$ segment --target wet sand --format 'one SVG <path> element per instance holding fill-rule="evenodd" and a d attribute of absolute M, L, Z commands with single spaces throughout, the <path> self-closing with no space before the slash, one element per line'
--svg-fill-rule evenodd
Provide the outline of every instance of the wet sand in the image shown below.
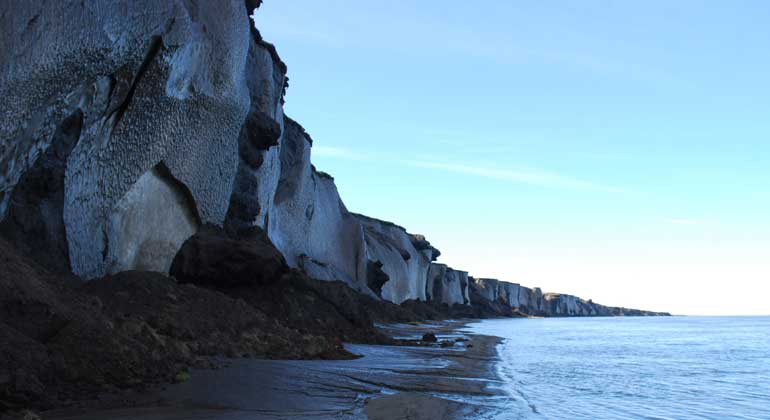
<path fill-rule="evenodd" d="M 364 357 L 352 360 L 332 361 L 290 361 L 239 359 L 222 360 L 228 366 L 214 370 L 193 370 L 188 381 L 146 394 L 129 402 L 135 407 L 97 410 L 61 410 L 42 414 L 43 418 L 57 420 L 134 420 L 283 419 L 414 419 L 495 418 L 500 414 L 495 408 L 503 397 L 494 387 L 499 383 L 491 367 L 497 356 L 495 350 L 499 338 L 459 333 L 464 322 L 448 321 L 434 324 L 386 326 L 382 328 L 397 338 L 413 339 L 421 337 L 425 331 L 435 332 L 440 341 L 470 340 L 457 342 L 450 347 L 345 345 L 349 350 Z"/>

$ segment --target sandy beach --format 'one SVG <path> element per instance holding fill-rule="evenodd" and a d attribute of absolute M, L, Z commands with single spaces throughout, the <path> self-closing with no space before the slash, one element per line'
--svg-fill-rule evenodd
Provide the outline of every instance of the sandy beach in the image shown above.
<path fill-rule="evenodd" d="M 429 346 L 397 346 L 345 345 L 350 351 L 363 357 L 352 360 L 328 361 L 294 361 L 239 359 L 222 359 L 223 368 L 191 371 L 190 380 L 139 396 L 104 400 L 103 409 L 70 409 L 43 413 L 43 418 L 55 420 L 98 420 L 110 419 L 121 420 L 144 419 L 150 420 L 215 419 L 418 419 L 495 418 L 495 401 L 504 398 L 495 388 L 497 380 L 491 365 L 496 359 L 495 346 L 500 341 L 497 337 L 463 334 L 458 330 L 466 324 L 458 320 L 418 325 L 403 324 L 380 327 L 387 333 L 401 339 L 419 339 L 426 332 L 435 332 L 439 342 Z"/>

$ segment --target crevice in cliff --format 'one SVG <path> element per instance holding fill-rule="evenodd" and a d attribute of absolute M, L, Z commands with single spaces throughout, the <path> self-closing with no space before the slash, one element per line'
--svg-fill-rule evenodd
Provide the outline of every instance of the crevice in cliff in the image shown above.
<path fill-rule="evenodd" d="M 133 78 L 130 78 L 125 68 L 118 71 L 114 77 L 115 84 L 111 93 L 112 98 L 110 106 L 105 119 L 109 124 L 112 131 L 122 119 L 132 100 L 139 83 L 153 61 L 160 51 L 162 46 L 162 38 L 156 35 L 151 38 L 148 49 L 142 62 Z"/>
<path fill-rule="evenodd" d="M 367 273 L 366 278 L 368 288 L 374 292 L 376 296 L 381 297 L 382 288 L 390 279 L 388 275 L 382 270 L 383 263 L 379 261 L 375 261 L 367 260 Z"/>
<path fill-rule="evenodd" d="M 7 216 L 0 224 L 0 233 L 7 238 L 29 256 L 44 267 L 55 272 L 70 272 L 69 254 L 63 217 L 66 162 L 71 152 L 79 141 L 84 122 L 84 113 L 79 109 L 75 109 L 71 114 L 62 120 L 52 137 L 50 146 L 39 155 L 29 171 L 24 174 L 12 192 Z"/>

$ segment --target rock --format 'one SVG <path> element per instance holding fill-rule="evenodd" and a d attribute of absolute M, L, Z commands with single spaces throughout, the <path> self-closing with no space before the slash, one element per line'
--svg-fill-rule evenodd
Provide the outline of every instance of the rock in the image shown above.
<path fill-rule="evenodd" d="M 420 234 L 410 234 L 411 241 L 414 247 L 419 251 L 430 250 L 432 255 L 432 261 L 434 261 L 441 255 L 440 251 L 431 245 L 424 235 Z"/>
<path fill-rule="evenodd" d="M 437 304 L 456 305 L 470 304 L 468 272 L 455 270 L 443 264 L 432 263 L 428 272 L 426 287 L 426 293 L 428 300 Z"/>
<path fill-rule="evenodd" d="M 431 262 L 434 258 L 434 248 L 430 247 L 419 250 L 414 246 L 411 235 L 402 227 L 395 224 L 361 215 L 354 214 L 363 227 L 364 231 L 366 258 L 370 261 L 379 261 L 382 265 L 382 271 L 390 278 L 382 287 L 381 295 L 383 299 L 399 304 L 408 300 L 417 300 L 426 301 L 426 284 L 428 272 Z"/>
<path fill-rule="evenodd" d="M 268 233 L 278 249 L 284 254 L 290 267 L 301 269 L 314 278 L 332 281 L 336 280 L 343 281 L 355 289 L 376 296 L 368 287 L 366 249 L 361 225 L 357 219 L 349 213 L 340 197 L 333 179 L 316 170 L 311 163 L 312 141 L 303 128 L 287 116 L 284 122 L 285 127 L 280 150 L 280 178 L 275 195 L 274 206 L 271 211 Z"/>
<path fill-rule="evenodd" d="M 226 0 L 215 4 L 117 0 L 107 8 L 85 3 L 81 8 L 35 0 L 0 4 L 0 25 L 5 47 L 0 53 L 0 61 L 10 64 L 0 70 L 1 119 L 0 126 L 0 221 L 11 220 L 3 228 L 9 237 L 44 246 L 28 246 L 34 257 L 58 270 L 71 270 L 89 280 L 126 269 L 166 270 L 181 244 L 198 226 L 179 214 L 197 214 L 200 223 L 225 224 L 235 185 L 246 185 L 243 176 L 256 183 L 248 207 L 254 224 L 264 227 L 278 180 L 278 146 L 283 123 L 282 100 L 286 85 L 286 67 L 270 44 L 264 42 L 246 14 L 261 1 Z M 251 144 L 262 163 L 258 168 L 239 169 L 240 155 L 247 161 L 252 150 L 244 151 L 241 144 Z M 159 176 L 156 171 L 165 167 L 169 176 Z M 25 215 L 18 206 L 29 208 Z"/>
<path fill-rule="evenodd" d="M 265 285 L 279 281 L 282 275 L 288 271 L 288 267 L 283 257 L 259 228 L 254 228 L 254 235 L 247 240 L 238 240 L 227 235 L 222 229 L 211 226 L 206 226 L 185 242 L 174 259 L 169 273 L 182 283 L 190 283 L 219 288 Z"/>
<path fill-rule="evenodd" d="M 530 289 L 519 285 L 520 284 L 501 281 L 495 279 L 482 278 L 471 281 L 471 287 L 472 291 L 483 299 L 503 306 L 515 312 L 519 312 L 523 314 L 542 316 L 545 315 L 545 309 L 543 305 L 542 293 L 539 288 Z"/>
<path fill-rule="evenodd" d="M 546 314 L 550 316 L 562 316 L 566 317 L 581 316 L 640 316 L 663 315 L 670 315 L 666 313 L 658 313 L 633 309 L 610 307 L 595 303 L 591 300 L 587 301 L 578 297 L 566 294 L 550 293 L 546 293 L 543 296 Z"/>
<path fill-rule="evenodd" d="M 175 178 L 167 167 L 161 162 L 140 177 L 123 197 L 118 201 L 109 218 L 109 238 L 115 238 L 119 243 L 111 242 L 108 247 L 108 257 L 111 262 L 107 269 L 108 273 L 115 273 L 132 269 L 168 273 L 173 258 L 183 243 L 200 228 L 200 217 L 197 212 L 195 202 L 186 186 Z"/>
<path fill-rule="evenodd" d="M 78 141 L 83 123 L 83 112 L 78 109 L 64 119 L 53 134 L 51 146 L 39 155 L 32 167 L 22 175 L 11 196 L 7 211 L 7 217 L 0 224 L 0 232 L 5 236 L 19 249 L 43 266 L 55 272 L 66 273 L 70 271 L 69 255 L 63 218 L 65 169 L 67 159 Z"/>
<path fill-rule="evenodd" d="M 244 77 L 250 104 L 246 119 L 237 139 L 239 154 L 236 176 L 227 214 L 225 224 L 230 229 L 239 230 L 259 226 L 270 233 L 269 216 L 273 211 L 275 197 L 281 173 L 280 150 L 284 141 L 284 131 L 283 98 L 288 82 L 286 75 L 286 65 L 282 62 L 273 45 L 265 42 L 258 31 L 253 25 L 249 25 L 252 37 L 249 43 L 246 64 L 248 72 Z M 248 8 L 257 4 L 253 1 Z"/>
<path fill-rule="evenodd" d="M 399 318 L 406 319 L 410 315 L 401 315 L 401 308 L 392 304 L 375 300 L 370 296 L 358 292 L 342 282 L 334 281 L 320 281 L 312 279 L 299 270 L 292 269 L 282 277 L 280 281 L 268 287 L 252 288 L 235 288 L 223 291 L 243 300 L 252 306 L 259 308 L 279 320 L 287 326 L 303 333 L 337 338 L 342 341 L 368 343 L 373 344 L 387 342 L 387 338 L 373 327 L 375 320 Z"/>
<path fill-rule="evenodd" d="M 422 339 L 423 342 L 434 343 L 436 343 L 438 340 L 435 334 L 431 332 L 426 332 L 428 333 L 423 334 Z"/>

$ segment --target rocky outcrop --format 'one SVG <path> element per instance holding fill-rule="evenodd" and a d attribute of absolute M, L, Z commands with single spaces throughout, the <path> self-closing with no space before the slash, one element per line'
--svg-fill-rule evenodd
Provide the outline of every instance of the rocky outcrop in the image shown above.
<path fill-rule="evenodd" d="M 259 32 L 250 24 L 252 36 L 248 44 L 248 55 L 246 63 L 246 71 L 243 77 L 250 101 L 248 113 L 237 137 L 238 157 L 238 167 L 227 216 L 226 224 L 232 229 L 247 229 L 253 226 L 266 228 L 270 219 L 269 215 L 273 202 L 281 171 L 280 151 L 284 129 L 283 98 L 288 81 L 285 64 L 281 61 L 272 45 L 264 42 Z"/>
<path fill-rule="evenodd" d="M 366 260 L 381 263 L 383 272 L 390 278 L 381 288 L 381 298 L 396 303 L 401 303 L 407 300 L 416 300 L 427 301 L 426 284 L 431 263 L 438 255 L 437 250 L 424 242 L 424 238 L 410 234 L 402 227 L 392 223 L 358 214 L 354 214 L 363 227 L 366 249 Z"/>
<path fill-rule="evenodd" d="M 163 193 L 153 172 L 161 162 L 171 176 L 185 187 L 195 206 L 183 210 L 198 214 L 203 223 L 223 224 L 227 212 L 238 163 L 238 136 L 251 107 L 250 90 L 245 87 L 249 49 L 253 42 L 243 1 L 195 2 L 115 1 L 107 7 L 100 3 L 78 3 L 11 0 L 0 5 L 2 39 L 0 91 L 4 99 L 0 105 L 0 163 L 0 218 L 7 216 L 12 192 L 22 179 L 61 139 L 56 135 L 74 115 L 83 114 L 79 138 L 66 159 L 63 190 L 63 217 L 71 267 L 76 274 L 91 278 L 130 267 L 133 255 L 152 255 L 152 267 L 167 266 L 176 250 L 166 244 L 158 244 L 153 236 L 136 238 L 120 227 L 134 226 L 148 216 L 143 212 L 131 212 L 159 205 L 157 194 Z M 159 233 L 182 236 L 190 232 L 186 224 L 181 231 L 167 231 Z"/>
<path fill-rule="evenodd" d="M 471 295 L 475 297 L 477 305 L 479 300 L 488 301 L 509 308 L 518 314 L 533 316 L 563 317 L 580 316 L 634 316 L 667 315 L 667 313 L 661 313 L 616 307 L 610 307 L 594 303 L 592 300 L 586 300 L 570 295 L 554 293 L 544 293 L 538 288 L 527 288 L 515 283 L 500 281 L 495 279 L 481 278 L 471 280 Z"/>
<path fill-rule="evenodd" d="M 443 264 L 433 263 L 429 269 L 426 287 L 427 301 L 439 304 L 453 305 L 457 304 L 461 305 L 470 304 L 469 289 L 469 280 L 467 272 L 455 270 Z"/>
<path fill-rule="evenodd" d="M 367 272 L 366 247 L 362 227 L 357 218 L 350 214 L 339 196 L 333 178 L 316 170 L 310 160 L 312 140 L 302 127 L 291 119 L 285 118 L 280 157 L 281 172 L 268 227 L 269 236 L 285 256 L 290 266 L 302 269 L 315 278 L 323 280 L 339 280 L 362 292 L 371 293 L 367 283 Z"/>
<path fill-rule="evenodd" d="M 667 313 L 661 313 L 618 307 L 610 307 L 594 303 L 592 300 L 585 300 L 572 295 L 553 293 L 547 293 L 543 295 L 545 311 L 546 315 L 550 316 L 573 317 L 598 316 L 651 316 L 670 315 Z"/>
<path fill-rule="evenodd" d="M 260 286 L 275 283 L 289 269 L 282 254 L 276 249 L 261 229 L 257 227 L 252 228 L 253 234 L 239 239 L 231 238 L 221 229 L 214 226 L 207 226 L 186 240 L 174 259 L 169 272 L 180 282 L 222 288 Z"/>
<path fill-rule="evenodd" d="M 484 299 L 501 303 L 523 314 L 534 315 L 544 315 L 543 295 L 539 288 L 528 288 L 515 283 L 506 282 L 495 279 L 479 278 L 474 281 L 471 286 L 475 291 L 477 295 Z"/>

